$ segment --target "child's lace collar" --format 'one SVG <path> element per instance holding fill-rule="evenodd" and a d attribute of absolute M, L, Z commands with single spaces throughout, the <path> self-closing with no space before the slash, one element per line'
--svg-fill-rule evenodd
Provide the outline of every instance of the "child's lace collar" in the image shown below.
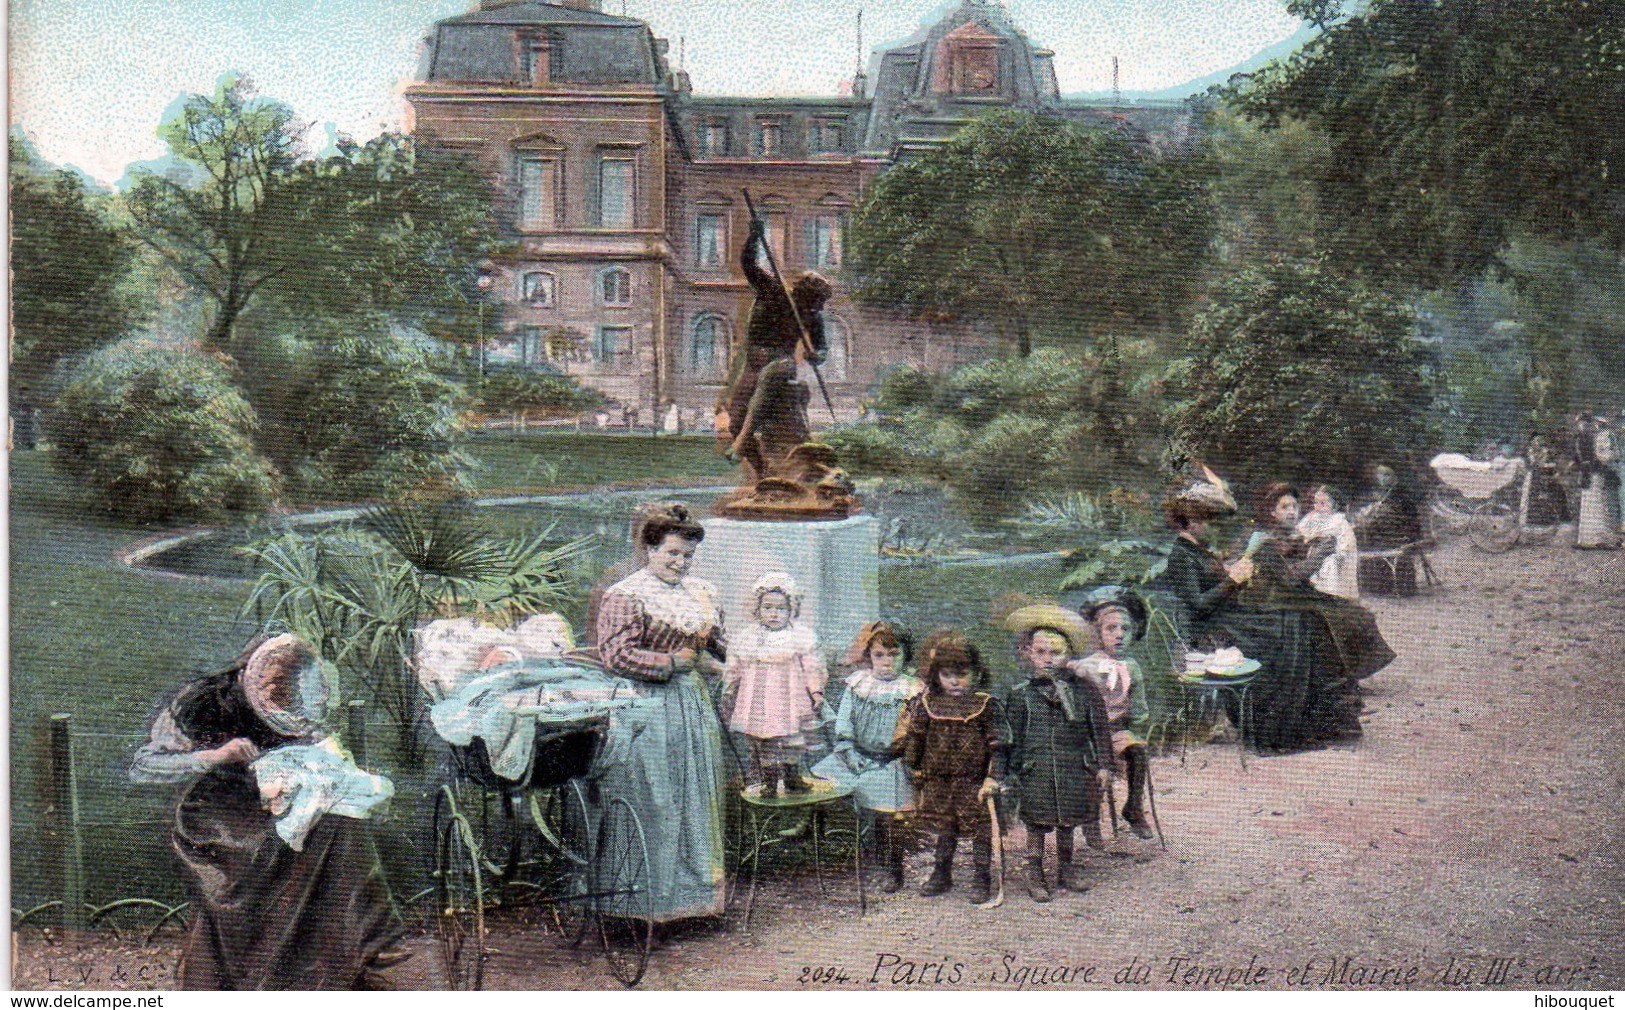
<path fill-rule="evenodd" d="M 915 677 L 906 673 L 900 673 L 890 681 L 879 679 L 870 668 L 860 668 L 848 676 L 845 682 L 848 688 L 859 697 L 875 701 L 891 701 L 910 698 L 922 691 L 923 684 Z"/>
<path fill-rule="evenodd" d="M 751 623 L 730 638 L 729 651 L 731 657 L 761 659 L 785 659 L 791 656 L 815 654 L 818 648 L 816 632 L 810 627 L 793 622 L 783 629 L 770 629 L 758 623 Z"/>
<path fill-rule="evenodd" d="M 707 581 L 694 577 L 686 577 L 675 586 L 664 583 L 646 569 L 640 570 L 611 587 L 608 593 L 632 597 L 642 605 L 648 617 L 657 622 L 689 635 L 697 635 L 708 632 L 719 623 L 715 587 Z"/>

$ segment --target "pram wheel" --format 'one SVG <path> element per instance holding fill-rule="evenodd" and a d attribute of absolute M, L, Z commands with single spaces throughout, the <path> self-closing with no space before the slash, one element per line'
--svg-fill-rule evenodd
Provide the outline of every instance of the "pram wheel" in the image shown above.
<path fill-rule="evenodd" d="M 645 834 L 637 811 L 623 798 L 617 797 L 605 808 L 597 845 L 597 857 L 592 868 L 593 890 L 601 941 L 612 973 L 626 988 L 635 987 L 644 975 L 652 945 L 653 935 L 650 861 Z"/>
<path fill-rule="evenodd" d="M 447 986 L 455 990 L 477 990 L 482 982 L 486 935 L 484 913 L 483 875 L 472 826 L 458 806 L 452 787 L 444 786 L 437 797 L 435 813 L 435 858 L 433 899 L 431 914 Z"/>
<path fill-rule="evenodd" d="M 544 849 L 548 857 L 550 882 L 546 913 L 563 938 L 573 947 L 578 946 L 585 935 L 592 903 L 589 890 L 592 846 L 592 825 L 584 791 L 580 781 L 569 780 L 542 794 L 530 793 L 529 800 L 530 817 L 547 843 Z"/>

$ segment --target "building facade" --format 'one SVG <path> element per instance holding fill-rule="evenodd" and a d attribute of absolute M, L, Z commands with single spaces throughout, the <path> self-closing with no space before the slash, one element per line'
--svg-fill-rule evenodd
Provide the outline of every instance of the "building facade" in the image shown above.
<path fill-rule="evenodd" d="M 836 291 L 824 313 L 829 349 L 823 372 L 838 413 L 851 416 L 885 370 L 903 362 L 937 369 L 987 352 L 988 340 L 966 324 L 929 323 L 855 304 L 842 285 L 843 245 L 850 213 L 869 181 L 889 166 L 943 143 L 973 118 L 1000 107 L 1042 111 L 1080 121 L 1127 123 L 1155 143 L 1178 143 L 1190 121 L 1179 107 L 1119 109 L 1061 100 L 1050 52 L 1034 46 L 996 3 L 970 0 L 908 42 L 872 58 L 874 89 L 860 73 L 849 96 L 808 99 L 706 97 L 693 94 L 687 76 L 669 65 L 666 45 L 640 20 L 604 14 L 596 0 L 482 2 L 477 10 L 435 24 L 417 82 L 405 92 L 419 139 L 478 156 L 494 175 L 513 242 L 491 269 L 488 296 L 506 306 L 493 357 L 521 366 L 557 368 L 651 418 L 670 404 L 708 413 L 717 398 L 750 296 L 737 260 L 749 221 L 743 194 L 748 191 L 768 224 L 769 241 L 788 282 L 810 269 L 830 277 Z"/>

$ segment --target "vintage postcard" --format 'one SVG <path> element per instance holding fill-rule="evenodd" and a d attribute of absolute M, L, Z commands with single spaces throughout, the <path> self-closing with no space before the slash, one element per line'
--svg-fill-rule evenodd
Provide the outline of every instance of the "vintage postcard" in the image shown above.
<path fill-rule="evenodd" d="M 1535 992 L 1546 1006 L 1601 1006 L 1625 985 L 1625 551 L 1625 2 L 1413 0 L 437 0 L 433 3 L 17 0 L 10 7 L 10 972 L 14 990 L 763 989 L 802 991 Z"/>

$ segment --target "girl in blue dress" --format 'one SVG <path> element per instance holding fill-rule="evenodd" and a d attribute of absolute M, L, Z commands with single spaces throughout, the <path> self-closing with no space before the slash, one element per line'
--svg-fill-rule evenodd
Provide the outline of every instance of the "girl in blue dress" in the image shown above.
<path fill-rule="evenodd" d="M 877 620 L 863 627 L 852 644 L 846 660 L 857 667 L 847 678 L 836 717 L 833 752 L 812 768 L 813 774 L 852 788 L 859 807 L 871 813 L 878 859 L 882 867 L 881 891 L 895 893 L 903 885 L 903 847 L 900 815 L 913 809 L 913 791 L 907 771 L 893 747 L 897 724 L 907 702 L 921 691 L 921 682 L 901 669 L 908 658 L 904 641 L 891 626 Z"/>

